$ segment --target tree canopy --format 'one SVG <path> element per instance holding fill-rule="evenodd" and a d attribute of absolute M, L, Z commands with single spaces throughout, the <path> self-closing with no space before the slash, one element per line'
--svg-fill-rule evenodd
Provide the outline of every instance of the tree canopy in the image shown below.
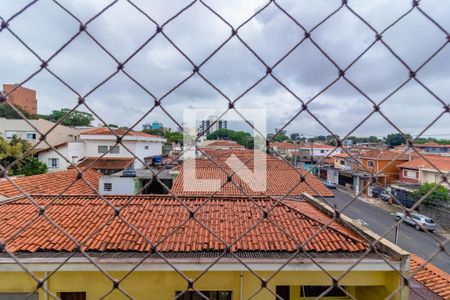
<path fill-rule="evenodd" d="M 253 149 L 254 145 L 254 140 L 253 136 L 250 135 L 250 133 L 242 131 L 236 131 L 228 129 L 219 129 L 210 134 L 207 135 L 207 139 L 210 140 L 215 140 L 219 139 L 226 140 L 232 140 L 238 143 L 239 144 L 244 146 L 249 149 Z"/>
<path fill-rule="evenodd" d="M 10 104 L 6 103 L 0 103 L 0 118 L 13 119 L 22 119 L 22 117 Z M 18 110 L 27 118 L 33 118 L 36 116 L 32 116 L 28 113 L 19 107 L 15 106 L 14 107 Z"/>
<path fill-rule="evenodd" d="M 390 134 L 385 138 L 385 142 L 389 147 L 393 147 L 407 143 L 406 142 L 406 138 L 411 140 L 411 136 L 408 134 L 407 133 L 404 137 L 402 134 L 398 133 L 392 133 L 394 134 Z"/>
<path fill-rule="evenodd" d="M 2 167 L 6 167 L 20 158 L 9 170 L 8 175 L 14 176 L 15 175 L 27 175 L 25 176 L 40 174 L 47 172 L 47 166 L 34 157 L 32 153 L 27 153 L 23 158 L 22 155 L 31 149 L 32 145 L 28 142 L 15 136 L 9 142 L 2 137 L 0 137 L 0 164 Z"/>
<path fill-rule="evenodd" d="M 92 121 L 94 121 L 94 118 L 92 114 L 85 112 L 74 110 L 62 121 L 61 125 L 72 126 L 91 126 Z M 72 110 L 65 108 L 58 110 L 54 110 L 48 115 L 38 115 L 42 118 L 48 120 L 52 122 L 57 122 Z"/>
<path fill-rule="evenodd" d="M 422 183 L 419 188 L 414 194 L 414 198 L 418 200 L 425 195 L 431 190 L 434 188 L 436 188 L 424 199 L 424 203 L 433 203 L 445 201 L 450 201 L 449 192 L 444 186 L 434 183 Z"/>

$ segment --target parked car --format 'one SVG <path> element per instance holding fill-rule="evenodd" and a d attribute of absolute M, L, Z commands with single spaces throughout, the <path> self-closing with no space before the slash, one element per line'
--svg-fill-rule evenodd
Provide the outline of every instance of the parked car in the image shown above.
<path fill-rule="evenodd" d="M 415 227 L 417 230 L 421 230 L 421 226 L 431 232 L 435 231 L 437 226 L 433 219 L 427 216 L 421 214 L 415 213 L 411 213 L 410 216 L 405 216 L 405 214 L 398 211 L 395 215 L 396 220 L 400 220 L 403 219 L 403 223 L 404 222 Z"/>
<path fill-rule="evenodd" d="M 326 187 L 332 189 L 336 189 L 336 184 L 332 182 L 327 180 L 328 181 L 325 181 L 323 182 Z"/>
<path fill-rule="evenodd" d="M 372 192 L 372 197 L 376 197 L 375 198 L 379 197 L 379 196 L 383 191 L 384 193 L 384 189 L 380 187 L 372 187 L 371 194 Z"/>
<path fill-rule="evenodd" d="M 387 202 L 391 199 L 392 199 L 392 197 L 389 193 L 383 191 L 383 193 L 382 191 L 379 195 L 379 198 L 384 201 Z"/>

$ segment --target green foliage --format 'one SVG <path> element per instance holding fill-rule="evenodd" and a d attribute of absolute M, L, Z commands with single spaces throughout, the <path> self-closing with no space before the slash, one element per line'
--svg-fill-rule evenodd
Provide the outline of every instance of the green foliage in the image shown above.
<path fill-rule="evenodd" d="M 182 144 L 183 142 L 184 137 L 182 133 L 178 132 L 167 132 L 165 136 L 166 139 L 168 144 L 177 143 Z"/>
<path fill-rule="evenodd" d="M 166 135 L 166 130 L 164 128 L 160 128 L 158 129 L 144 129 L 143 132 L 154 135 L 157 135 L 163 137 Z"/>
<path fill-rule="evenodd" d="M 208 135 L 207 138 L 209 140 L 215 140 L 219 139 L 226 140 L 232 140 L 238 143 L 239 144 L 244 146 L 249 149 L 253 149 L 254 145 L 254 139 L 248 132 L 240 131 L 236 131 L 228 129 L 220 129 Z"/>
<path fill-rule="evenodd" d="M 422 183 L 419 188 L 414 194 L 414 198 L 418 200 L 419 199 L 425 195 L 431 190 L 434 189 L 431 193 L 432 194 L 428 195 L 424 201 L 426 204 L 446 201 L 450 201 L 449 192 L 444 186 L 434 183 Z"/>
<path fill-rule="evenodd" d="M 13 107 L 7 103 L 1 103 L 0 106 L 0 118 L 13 119 L 22 119 L 22 117 L 19 113 L 15 111 Z M 19 107 L 15 106 L 15 108 L 21 112 L 26 118 L 30 119 L 35 117 L 36 116 L 32 116 Z"/>
<path fill-rule="evenodd" d="M 352 140 L 354 144 L 363 143 L 379 143 L 383 142 L 383 140 L 378 138 L 379 137 L 374 136 L 364 137 L 359 137 L 351 136 L 346 139 L 351 140 Z"/>
<path fill-rule="evenodd" d="M 34 158 L 32 153 L 28 153 L 27 152 L 32 148 L 31 144 L 24 140 L 14 136 L 9 142 L 0 136 L 0 165 L 4 167 L 9 165 L 19 159 L 9 170 L 8 175 L 27 175 L 25 176 L 46 173 L 47 171 L 47 166 Z M 25 152 L 26 154 L 23 158 L 22 156 Z"/>
<path fill-rule="evenodd" d="M 438 144 L 444 145 L 448 145 L 450 144 L 450 140 L 446 139 L 438 139 L 430 137 L 428 138 L 419 138 L 414 142 L 417 144 L 424 144 L 428 142 L 434 142 Z"/>
<path fill-rule="evenodd" d="M 62 125 L 71 126 L 91 126 L 92 121 L 94 121 L 94 118 L 92 114 L 75 110 L 61 122 Z M 39 115 L 44 119 L 48 120 L 52 122 L 58 122 L 62 118 L 66 116 L 70 111 L 70 109 L 64 109 L 56 110 L 52 111 L 52 113 L 48 115 Z"/>
<path fill-rule="evenodd" d="M 287 135 L 280 132 L 280 133 L 273 136 L 272 137 L 272 141 L 275 142 L 280 142 L 289 140 L 289 137 Z"/>
<path fill-rule="evenodd" d="M 407 133 L 405 137 L 402 134 L 398 133 L 393 133 L 395 134 L 390 134 L 385 138 L 385 142 L 389 147 L 393 147 L 407 143 L 405 138 L 411 139 L 411 136 L 408 134 Z"/>

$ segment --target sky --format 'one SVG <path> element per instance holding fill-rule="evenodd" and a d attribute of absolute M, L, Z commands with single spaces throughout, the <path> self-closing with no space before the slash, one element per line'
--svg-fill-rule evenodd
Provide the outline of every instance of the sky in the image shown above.
<path fill-rule="evenodd" d="M 383 32 L 382 40 L 414 71 L 427 62 L 415 75 L 429 91 L 413 79 L 393 93 L 409 76 L 409 70 L 379 41 L 364 52 L 375 40 L 375 32 L 345 7 L 317 27 L 319 23 L 341 5 L 341 1 L 324 0 L 318 1 L 281 0 L 274 2 L 252 0 L 212 1 L 196 2 L 180 13 L 191 2 L 182 0 L 144 1 L 117 1 L 95 0 L 80 0 L 60 1 L 40 0 L 9 22 L 9 30 L 0 31 L 0 83 L 21 83 L 40 68 L 41 61 L 17 39 L 24 41 L 38 56 L 47 61 L 49 71 L 43 70 L 23 84 L 38 91 L 38 112 L 44 114 L 63 108 L 72 108 L 77 104 L 78 94 L 85 96 L 87 106 L 101 117 L 94 122 L 131 126 L 140 131 L 142 122 L 158 121 L 174 129 L 183 122 L 183 108 L 202 108 L 227 109 L 229 100 L 236 101 L 235 108 L 265 108 L 267 113 L 267 133 L 285 126 L 286 132 L 306 135 L 328 135 L 330 131 L 338 135 L 383 136 L 396 131 L 392 124 L 407 133 L 418 135 L 443 112 L 443 104 L 436 97 L 450 105 L 450 48 L 445 31 L 450 32 L 450 1 L 422 0 L 419 7 L 441 26 L 442 31 L 416 9 L 392 27 L 392 23 L 411 8 L 411 0 L 348 1 L 349 7 L 363 18 L 376 32 Z M 445 113 L 425 132 L 425 136 L 450 137 L 450 113 Z M 0 1 L 0 17 L 6 21 L 30 1 Z M 80 22 L 84 23 L 107 7 L 103 13 L 87 25 L 87 31 L 80 34 L 55 56 L 52 55 L 79 32 Z M 305 31 L 283 12 L 277 4 L 309 32 L 311 37 L 295 47 L 304 37 Z M 126 62 L 123 70 L 129 75 L 119 72 L 102 85 L 104 80 L 117 70 L 117 62 Z M 373 109 L 372 101 L 378 103 L 391 94 L 380 106 L 380 110 L 392 125 L 379 112 L 369 116 Z M 154 96 L 162 104 L 146 115 L 154 104 Z M 303 111 L 301 100 L 308 103 L 308 110 L 314 117 Z M 276 80 L 266 74 L 265 64 L 271 68 Z M 249 130 L 247 125 L 234 123 L 235 129 Z M 356 60 L 339 80 L 339 69 L 345 69 Z M 163 31 L 149 41 L 157 29 L 156 22 Z M 193 74 L 193 64 L 201 66 L 198 73 Z M 237 36 L 232 36 L 231 26 L 238 29 Z M 442 51 L 426 62 L 441 46 Z M 128 58 L 140 48 L 139 52 L 130 59 Z M 221 18 L 208 9 L 206 5 L 216 12 Z M 332 86 L 316 96 L 333 82 Z M 82 105 L 79 110 L 89 111 Z"/>

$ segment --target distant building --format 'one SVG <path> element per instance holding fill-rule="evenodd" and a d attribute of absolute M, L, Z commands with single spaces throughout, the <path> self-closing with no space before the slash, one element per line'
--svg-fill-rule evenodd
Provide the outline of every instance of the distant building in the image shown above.
<path fill-rule="evenodd" d="M 219 116 L 211 116 L 207 118 L 209 119 L 203 120 L 202 119 L 201 124 L 198 131 L 201 133 L 201 132 L 205 131 L 205 135 L 211 134 L 212 133 L 220 129 L 227 129 L 228 123 L 228 121 L 224 120 L 217 120 Z"/>
<path fill-rule="evenodd" d="M 142 132 L 129 131 L 123 138 L 120 145 L 116 145 L 117 136 L 121 136 L 125 134 L 126 130 L 122 129 L 114 129 L 114 134 L 107 127 L 100 127 L 81 132 L 79 140 L 72 142 L 65 143 L 55 146 L 60 154 L 50 148 L 41 150 L 38 154 L 38 159 L 48 165 L 49 171 L 65 170 L 73 164 L 79 164 L 80 167 L 96 169 L 104 174 L 112 174 L 127 168 L 145 168 L 143 162 L 150 157 L 158 156 L 162 154 L 162 146 L 166 139 L 153 135 Z M 70 163 L 66 161 L 70 159 Z"/>
<path fill-rule="evenodd" d="M 76 141 L 79 137 L 81 129 L 61 125 L 57 125 L 50 121 L 43 119 L 31 119 L 27 120 L 21 119 L 12 119 L 0 118 L 0 135 L 7 140 L 11 140 L 15 136 L 16 136 L 27 141 L 33 145 L 37 144 L 36 149 L 44 149 L 49 147 L 47 143 L 40 141 L 40 132 L 45 134 L 51 129 L 52 129 L 46 136 L 46 140 L 51 146 L 55 146 L 65 142 Z"/>
<path fill-rule="evenodd" d="M 6 94 L 10 93 L 14 88 L 16 88 L 12 93 L 8 95 L 9 102 L 20 108 L 26 112 L 31 115 L 37 115 L 37 102 L 36 91 L 31 89 L 26 88 L 21 86 L 17 87 L 17 84 L 3 84 L 3 93 Z"/>
<path fill-rule="evenodd" d="M 146 123 L 141 126 L 143 126 L 143 130 L 156 129 L 163 129 L 164 127 L 163 123 L 156 121 L 155 121 L 151 123 Z"/>
<path fill-rule="evenodd" d="M 424 151 L 426 152 L 439 154 L 446 153 L 450 153 L 450 145 L 444 145 L 438 144 L 434 142 L 428 142 L 424 144 L 414 144 L 414 148 L 419 151 Z"/>

